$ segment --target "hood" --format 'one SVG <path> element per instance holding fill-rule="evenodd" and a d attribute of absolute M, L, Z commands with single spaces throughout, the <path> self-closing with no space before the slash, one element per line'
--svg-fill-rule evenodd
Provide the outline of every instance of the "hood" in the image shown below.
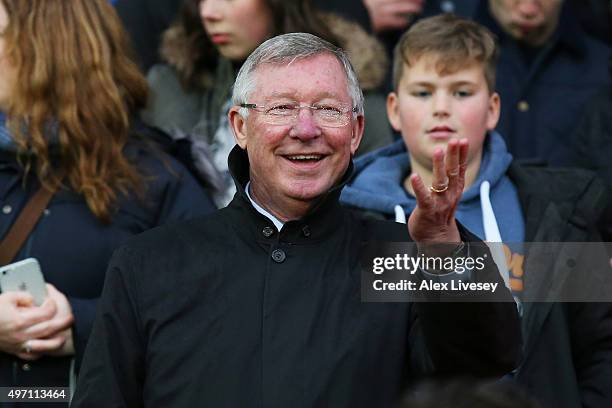
<path fill-rule="evenodd" d="M 176 22 L 163 32 L 159 52 L 161 59 L 178 72 L 180 78 L 190 78 L 189 83 L 194 83 L 205 88 L 214 86 L 215 82 L 214 72 L 202 71 L 201 73 L 194 75 L 196 57 L 193 46 L 189 40 L 184 28 L 180 23 Z"/>
<path fill-rule="evenodd" d="M 332 13 L 321 12 L 320 17 L 338 39 L 342 47 L 347 53 L 356 72 L 361 88 L 366 91 L 378 88 L 383 83 L 388 66 L 388 61 L 384 47 L 377 39 L 357 24 Z M 163 32 L 160 50 L 160 55 L 162 59 L 185 77 L 189 77 L 195 68 L 194 63 L 193 51 L 189 44 L 185 31 L 180 24 L 176 23 Z M 212 86 L 215 82 L 214 73 L 204 72 L 197 76 L 196 82 L 205 87 Z"/>
<path fill-rule="evenodd" d="M 354 175 L 342 192 L 341 203 L 364 210 L 382 213 L 387 217 L 395 217 L 395 205 L 401 206 L 406 213 L 410 213 L 416 205 L 416 199 L 405 191 L 403 184 L 410 171 L 410 160 L 403 141 L 400 139 L 390 145 L 356 159 Z M 464 192 L 459 206 L 479 203 L 480 185 L 485 181 L 489 181 L 491 190 L 495 188 L 506 172 L 512 160 L 501 135 L 494 131 L 489 133 L 485 141 L 481 165 L 478 176 L 473 185 Z"/>

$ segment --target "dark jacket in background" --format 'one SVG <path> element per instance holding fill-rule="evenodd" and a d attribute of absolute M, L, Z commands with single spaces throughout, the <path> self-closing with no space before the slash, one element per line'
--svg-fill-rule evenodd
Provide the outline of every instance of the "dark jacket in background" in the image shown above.
<path fill-rule="evenodd" d="M 612 190 L 612 86 L 609 86 L 598 94 L 585 106 L 584 115 L 580 121 L 573 139 L 573 151 L 574 155 L 572 164 L 595 171 L 607 185 Z"/>
<path fill-rule="evenodd" d="M 608 46 L 588 36 L 583 32 L 568 3 L 564 3 L 558 32 L 540 51 L 527 58 L 525 48 L 520 47 L 519 43 L 505 34 L 489 13 L 487 0 L 482 0 L 474 19 L 488 27 L 499 36 L 500 57 L 497 67 L 496 87 L 502 101 L 500 120 L 496 129 L 504 136 L 509 150 L 516 159 L 537 158 L 545 161 L 551 165 L 560 166 L 572 164 L 572 138 L 586 102 L 603 87 L 611 83 L 607 62 L 612 52 Z M 532 64 L 526 63 L 529 58 Z"/>
<path fill-rule="evenodd" d="M 574 407 L 599 408 L 612 406 L 612 305 L 608 303 L 555 303 L 524 303 L 524 314 L 522 320 L 524 342 L 523 361 L 516 374 L 516 380 L 525 387 L 544 404 L 544 408 Z M 601 182 L 589 172 L 566 169 L 545 169 L 512 165 L 508 175 L 517 187 L 526 222 L 526 242 L 566 242 L 611 241 L 612 224 L 601 225 L 609 208 L 609 197 Z M 524 281 L 524 297 L 531 297 L 540 282 L 558 282 L 569 278 L 568 274 L 579 275 L 580 269 L 570 270 L 559 262 L 547 269 L 539 266 L 538 271 L 548 271 L 547 276 L 537 276 L 529 273 L 527 253 Z"/>
<path fill-rule="evenodd" d="M 140 141 L 133 141 L 126 146 L 125 153 L 145 176 L 145 201 L 140 201 L 133 195 L 121 198 L 111 223 L 106 225 L 97 220 L 87 206 L 82 196 L 66 190 L 61 190 L 54 195 L 43 215 L 16 257 L 15 262 L 32 256 L 39 261 L 45 280 L 53 285 L 68 298 L 74 315 L 73 336 L 77 369 L 80 363 L 93 323 L 98 298 L 101 293 L 107 266 L 112 254 L 127 238 L 171 221 L 185 220 L 211 212 L 215 208 L 203 189 L 185 168 L 169 156 L 160 151 L 154 152 Z M 0 386 L 68 386 L 68 375 L 71 357 L 44 357 L 32 362 L 25 362 L 11 355 L 0 353 Z M 2 207 L 0 218 L 0 237 L 4 236 L 28 200 L 39 187 L 31 176 L 23 187 L 23 169 L 17 164 L 14 151 L 0 151 L 0 200 Z"/>
<path fill-rule="evenodd" d="M 182 407 L 204 406 L 219 407 L 389 407 L 406 379 L 416 379 L 428 373 L 469 373 L 481 376 L 497 376 L 510 369 L 519 357 L 520 338 L 515 303 L 362 303 L 360 254 L 365 241 L 409 241 L 405 225 L 362 219 L 339 206 L 338 199 L 342 184 L 334 188 L 303 219 L 287 222 L 279 233 L 270 220 L 255 210 L 243 190 L 250 174 L 247 155 L 236 146 L 230 156 L 230 165 L 239 191 L 230 205 L 210 216 L 179 226 L 158 229 L 137 238 L 117 252 L 108 272 L 98 318 L 86 354 L 73 406 L 90 408 L 111 406 Z M 501 281 L 494 266 L 486 271 L 488 281 Z M 476 238 L 462 229 L 462 239 L 471 241 Z"/>
<path fill-rule="evenodd" d="M 584 30 L 590 35 L 612 46 L 612 3 L 608 0 L 568 0 L 572 5 L 576 11 L 576 15 Z"/>

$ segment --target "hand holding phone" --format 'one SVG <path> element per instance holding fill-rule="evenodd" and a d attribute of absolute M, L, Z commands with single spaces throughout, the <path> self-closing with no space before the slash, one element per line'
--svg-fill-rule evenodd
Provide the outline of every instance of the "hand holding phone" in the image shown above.
<path fill-rule="evenodd" d="M 56 303 L 53 299 L 46 299 L 41 306 L 37 307 L 33 306 L 33 298 L 29 293 L 21 291 L 9 291 L 4 293 L 0 294 L 0 351 L 19 356 L 26 348 L 27 342 L 36 336 L 37 333 L 32 333 L 32 328 L 51 319 L 57 314 L 58 310 Z M 32 354 L 24 358 L 31 360 L 38 358 L 38 355 Z"/>
<path fill-rule="evenodd" d="M 64 294 L 60 292 L 51 284 L 47 284 L 47 289 L 48 297 L 44 304 L 51 302 L 56 306 L 56 312 L 51 319 L 28 327 L 23 333 L 28 336 L 29 340 L 28 345 L 31 350 L 30 355 L 26 354 L 19 354 L 20 357 L 26 359 L 32 355 L 41 354 L 57 356 L 64 356 L 74 354 L 73 336 L 72 327 L 74 320 L 70 304 Z"/>

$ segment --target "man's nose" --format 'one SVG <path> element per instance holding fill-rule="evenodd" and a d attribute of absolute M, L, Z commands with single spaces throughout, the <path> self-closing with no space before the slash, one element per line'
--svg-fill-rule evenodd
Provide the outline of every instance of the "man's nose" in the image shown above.
<path fill-rule="evenodd" d="M 535 17 L 539 11 L 539 6 L 536 1 L 532 0 L 519 0 L 517 8 L 518 13 L 524 18 L 529 19 Z"/>
<path fill-rule="evenodd" d="M 219 20 L 222 16 L 220 2 L 217 0 L 201 0 L 199 6 L 200 17 L 204 20 Z"/>
<path fill-rule="evenodd" d="M 299 109 L 295 122 L 290 131 L 290 136 L 293 137 L 298 138 L 301 140 L 309 140 L 320 136 L 322 132 L 321 127 L 317 124 L 314 116 L 314 112 L 310 109 L 306 107 L 303 107 Z"/>

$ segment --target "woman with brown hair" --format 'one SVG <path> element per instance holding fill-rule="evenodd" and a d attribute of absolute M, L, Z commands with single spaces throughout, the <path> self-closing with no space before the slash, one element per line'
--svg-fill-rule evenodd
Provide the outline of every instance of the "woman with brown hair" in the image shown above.
<path fill-rule="evenodd" d="M 145 121 L 176 135 L 189 134 L 196 140 L 206 145 L 212 160 L 224 181 L 225 190 L 214 198 L 219 206 L 227 204 L 235 191 L 227 167 L 227 155 L 235 143 L 227 121 L 227 115 L 230 105 L 229 96 L 237 71 L 250 53 L 265 40 L 276 35 L 291 32 L 309 32 L 347 50 L 366 96 L 365 107 L 367 116 L 366 131 L 360 153 L 379 147 L 391 141 L 385 108 L 385 97 L 378 89 L 383 81 L 388 66 L 383 47 L 355 23 L 351 23 L 335 15 L 315 10 L 310 0 L 185 0 L 177 20 L 164 34 L 160 54 L 165 63 L 156 65 L 149 71 L 147 78 L 152 89 L 152 96 L 149 106 L 142 116 Z"/>
<path fill-rule="evenodd" d="M 149 142 L 143 125 L 136 129 L 131 118 L 145 103 L 148 92 L 146 81 L 128 55 L 126 37 L 114 10 L 107 0 L 0 0 L 0 184 L 0 239 L 4 239 L 20 213 L 36 192 L 43 188 L 54 193 L 36 225 L 12 260 L 16 261 L 30 257 L 37 258 L 48 286 L 48 297 L 41 306 L 34 306 L 30 295 L 24 292 L 7 292 L 0 295 L 0 386 L 68 386 L 70 369 L 74 356 L 78 368 L 94 316 L 96 301 L 101 292 L 107 264 L 114 249 L 129 237 L 171 220 L 185 219 L 211 211 L 214 207 L 196 180 L 183 166 Z"/>

